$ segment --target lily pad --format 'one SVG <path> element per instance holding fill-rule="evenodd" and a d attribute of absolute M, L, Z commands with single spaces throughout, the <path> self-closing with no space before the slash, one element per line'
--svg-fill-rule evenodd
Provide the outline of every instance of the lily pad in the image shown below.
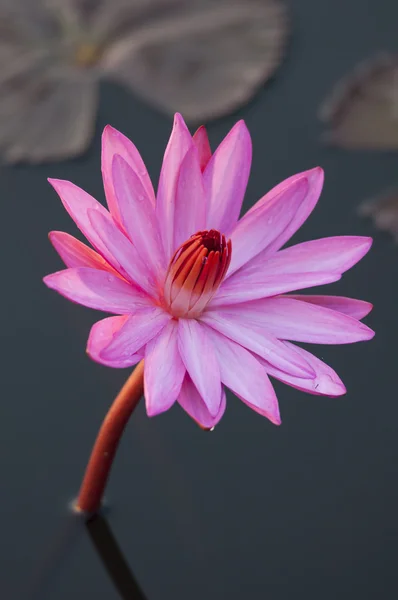
<path fill-rule="evenodd" d="M 287 37 L 287 17 L 284 5 L 278 0 L 0 0 L 0 155 L 8 162 L 26 161 L 33 163 L 68 158 L 81 154 L 88 146 L 92 138 L 97 109 L 99 80 L 108 79 L 122 83 L 150 104 L 167 113 L 181 112 L 189 122 L 202 122 L 230 112 L 246 102 L 273 73 L 282 59 Z"/>
<path fill-rule="evenodd" d="M 398 149 L 398 56 L 383 54 L 361 64 L 348 76 L 339 82 L 321 108 L 319 117 L 330 127 L 324 140 L 341 147 L 351 149 L 378 150 L 393 150 Z"/>

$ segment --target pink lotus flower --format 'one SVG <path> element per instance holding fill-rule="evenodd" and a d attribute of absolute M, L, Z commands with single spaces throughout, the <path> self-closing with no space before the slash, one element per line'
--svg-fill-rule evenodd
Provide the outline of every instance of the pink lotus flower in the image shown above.
<path fill-rule="evenodd" d="M 323 186 L 323 171 L 319 167 L 290 177 L 266 194 L 239 220 L 239 216 L 251 165 L 251 138 L 243 121 L 237 123 L 212 155 L 205 129 L 201 127 L 192 138 L 181 116 L 176 115 L 173 130 L 165 152 L 156 199 L 147 170 L 134 144 L 108 125 L 103 133 L 102 172 L 109 212 L 89 194 L 68 181 L 50 180 L 71 217 L 95 249 L 91 249 L 65 232 L 50 232 L 51 241 L 68 268 L 45 277 L 45 284 L 76 303 L 118 315 L 99 320 L 90 331 L 87 350 L 91 358 L 109 367 L 130 367 L 145 357 L 144 383 L 147 413 L 151 416 L 167 410 L 177 401 L 189 415 L 203 427 L 212 428 L 223 415 L 226 404 L 224 386 L 228 387 L 248 406 L 277 424 L 281 423 L 278 404 L 269 376 L 312 394 L 339 396 L 347 391 L 335 371 L 313 355 L 290 342 L 344 344 L 371 339 L 375 333 L 359 320 L 371 311 L 371 303 L 348 298 L 322 295 L 286 295 L 293 291 L 339 280 L 342 274 L 360 260 L 371 247 L 371 238 L 347 236 L 319 239 L 280 250 L 312 212 Z"/>

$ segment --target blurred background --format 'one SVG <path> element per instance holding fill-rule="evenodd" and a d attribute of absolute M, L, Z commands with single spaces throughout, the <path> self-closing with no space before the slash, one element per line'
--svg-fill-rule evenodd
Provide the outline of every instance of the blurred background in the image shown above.
<path fill-rule="evenodd" d="M 0 404 L 1 517 L 0 586 L 1 598 L 50 600 L 138 598 L 119 563 L 123 556 L 148 600 L 230 598 L 314 599 L 393 598 L 397 593 L 398 519 L 396 361 L 398 278 L 398 249 L 392 236 L 358 214 L 360 204 L 398 182 L 398 131 L 394 53 L 398 51 L 397 27 L 398 7 L 392 0 L 305 0 L 285 2 L 235 1 L 215 14 L 225 2 L 114 2 L 116 24 L 107 38 L 112 49 L 106 57 L 103 42 L 90 37 L 89 25 L 99 14 L 102 33 L 112 21 L 100 2 L 64 2 L 54 8 L 68 7 L 60 22 L 68 24 L 64 41 L 45 2 L 0 0 L 4 16 L 0 29 L 0 126 L 2 221 L 2 400 Z M 46 236 L 49 230 L 77 231 L 45 178 L 69 179 L 104 202 L 100 168 L 100 134 L 108 122 L 135 142 L 155 183 L 172 123 L 170 114 L 185 107 L 190 123 L 206 122 L 213 149 L 237 120 L 244 118 L 253 138 L 253 165 L 245 203 L 246 210 L 271 187 L 291 174 L 320 165 L 326 170 L 325 188 L 317 208 L 292 241 L 348 234 L 374 236 L 372 252 L 326 293 L 370 300 L 376 306 L 366 321 L 377 333 L 370 343 L 314 348 L 316 354 L 338 371 L 349 392 L 337 400 L 311 396 L 276 383 L 283 425 L 277 428 L 229 394 L 226 414 L 213 433 L 202 432 L 178 407 L 150 420 L 141 403 L 122 440 L 107 492 L 107 520 L 123 555 L 112 555 L 105 566 L 84 525 L 69 514 L 67 507 L 77 491 L 99 425 L 129 371 L 108 369 L 90 361 L 84 352 L 89 328 L 102 315 L 64 300 L 44 287 L 41 277 L 62 267 Z M 393 222 L 396 205 L 393 193 L 386 228 Z M 326 131 L 336 132 L 333 145 L 322 140 Z M 390 58 L 378 58 L 383 50 Z"/>

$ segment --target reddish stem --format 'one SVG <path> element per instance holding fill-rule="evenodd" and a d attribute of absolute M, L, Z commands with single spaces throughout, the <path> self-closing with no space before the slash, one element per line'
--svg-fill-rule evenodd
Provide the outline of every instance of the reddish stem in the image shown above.
<path fill-rule="evenodd" d="M 122 434 L 131 415 L 138 403 L 143 393 L 143 383 L 144 363 L 142 360 L 129 377 L 117 396 L 103 422 L 94 445 L 84 476 L 75 506 L 76 510 L 90 515 L 98 511 L 114 459 Z"/>

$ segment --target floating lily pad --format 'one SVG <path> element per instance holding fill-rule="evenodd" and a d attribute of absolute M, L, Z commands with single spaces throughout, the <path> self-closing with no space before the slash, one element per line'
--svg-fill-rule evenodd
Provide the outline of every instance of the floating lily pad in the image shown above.
<path fill-rule="evenodd" d="M 352 73 L 337 84 L 329 97 L 322 106 L 320 112 L 320 117 L 330 128 L 324 138 L 329 142 L 338 146 L 350 149 L 381 150 L 393 150 L 398 149 L 398 56 L 383 54 L 360 65 Z"/>
<path fill-rule="evenodd" d="M 222 115 L 245 103 L 274 72 L 282 58 L 287 35 L 286 11 L 284 5 L 278 0 L 0 0 L 0 153 L 7 162 L 25 161 L 35 163 L 72 157 L 80 154 L 88 147 L 93 134 L 98 98 L 98 82 L 102 79 L 111 79 L 123 84 L 155 107 L 168 113 L 181 112 L 190 122 L 205 121 Z"/>

